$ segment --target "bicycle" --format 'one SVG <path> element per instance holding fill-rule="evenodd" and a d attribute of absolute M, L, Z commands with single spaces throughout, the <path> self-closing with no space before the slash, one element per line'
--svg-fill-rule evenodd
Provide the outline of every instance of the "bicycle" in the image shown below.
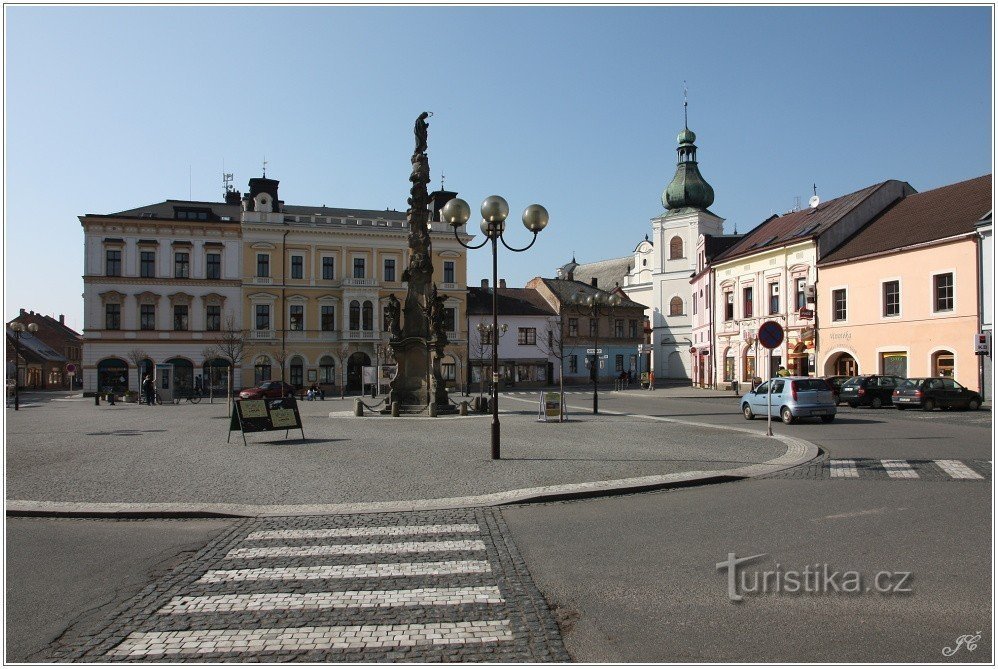
<path fill-rule="evenodd" d="M 174 397 L 174 404 L 179 404 L 185 400 L 193 404 L 196 404 L 200 402 L 202 398 L 202 391 L 198 389 L 191 389 L 186 391 L 182 397 Z"/>

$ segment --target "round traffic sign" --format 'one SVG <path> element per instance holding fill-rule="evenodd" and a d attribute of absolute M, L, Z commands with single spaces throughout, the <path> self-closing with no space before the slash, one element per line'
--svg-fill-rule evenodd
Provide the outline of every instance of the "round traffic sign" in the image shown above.
<path fill-rule="evenodd" d="M 71 363 L 70 363 L 66 365 L 66 368 L 67 372 L 75 372 L 76 368 L 75 364 Z"/>
<path fill-rule="evenodd" d="M 760 326 L 758 332 L 758 340 L 760 344 L 766 348 L 771 349 L 778 347 L 783 342 L 784 336 L 784 331 L 782 326 L 777 321 L 767 321 Z"/>

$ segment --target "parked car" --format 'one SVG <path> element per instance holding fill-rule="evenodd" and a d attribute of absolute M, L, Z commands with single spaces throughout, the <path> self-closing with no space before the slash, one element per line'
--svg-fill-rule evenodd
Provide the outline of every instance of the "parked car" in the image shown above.
<path fill-rule="evenodd" d="M 905 380 L 894 393 L 893 401 L 896 408 L 902 410 L 911 407 L 930 411 L 938 407 L 942 409 L 957 408 L 976 410 L 981 406 L 982 398 L 980 394 L 964 387 L 951 378 L 945 377 L 915 378 Z"/>
<path fill-rule="evenodd" d="M 893 391 L 905 380 L 899 377 L 887 375 L 863 375 L 850 378 L 842 384 L 839 396 L 840 401 L 846 402 L 850 407 L 869 406 L 875 409 L 892 404 Z"/>
<path fill-rule="evenodd" d="M 831 388 L 836 400 L 836 404 L 840 403 L 840 390 L 844 382 L 853 377 L 847 376 L 829 376 L 823 378 Z"/>
<path fill-rule="evenodd" d="M 763 383 L 741 398 L 740 404 L 743 415 L 747 420 L 766 415 L 768 403 L 771 403 L 771 415 L 779 417 L 784 423 L 789 424 L 802 417 L 820 417 L 822 422 L 829 423 L 834 420 L 837 411 L 833 391 L 827 382 L 822 379 L 806 377 L 785 377 L 772 379 L 773 388 L 771 398 L 767 397 L 769 393 L 769 382 Z"/>
<path fill-rule="evenodd" d="M 295 395 L 295 388 L 289 384 L 279 381 L 265 381 L 258 386 L 240 391 L 239 396 L 240 399 L 249 399 L 280 398 Z"/>

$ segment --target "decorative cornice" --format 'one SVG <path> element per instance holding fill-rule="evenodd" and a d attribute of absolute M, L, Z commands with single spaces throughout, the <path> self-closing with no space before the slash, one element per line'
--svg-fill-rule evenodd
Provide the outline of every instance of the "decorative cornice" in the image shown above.
<path fill-rule="evenodd" d="M 118 285 L 148 285 L 171 286 L 226 286 L 239 287 L 243 285 L 240 279 L 193 279 L 126 277 L 112 277 L 101 275 L 83 275 L 84 283 L 106 283 Z"/>

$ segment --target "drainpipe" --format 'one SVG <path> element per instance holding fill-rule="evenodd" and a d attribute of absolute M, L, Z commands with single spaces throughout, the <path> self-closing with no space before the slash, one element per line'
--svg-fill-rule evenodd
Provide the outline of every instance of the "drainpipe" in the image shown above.
<path fill-rule="evenodd" d="M 283 233 L 282 244 L 282 278 L 281 301 L 281 323 L 282 327 L 281 332 L 282 337 L 281 344 L 281 350 L 282 354 L 281 359 L 282 368 L 281 373 L 281 382 L 285 383 L 286 351 L 286 323 L 287 313 L 285 312 L 286 304 L 286 267 L 287 263 L 286 244 L 286 238 L 291 230 L 287 230 Z"/>
<path fill-rule="evenodd" d="M 717 385 L 716 376 L 716 334 L 714 328 L 714 315 L 715 301 L 712 297 L 715 285 L 715 271 L 711 266 L 709 273 L 707 297 L 710 303 L 709 314 L 709 322 L 710 336 L 709 340 L 710 354 L 708 357 L 708 362 L 711 366 L 711 388 L 716 389 Z"/>

